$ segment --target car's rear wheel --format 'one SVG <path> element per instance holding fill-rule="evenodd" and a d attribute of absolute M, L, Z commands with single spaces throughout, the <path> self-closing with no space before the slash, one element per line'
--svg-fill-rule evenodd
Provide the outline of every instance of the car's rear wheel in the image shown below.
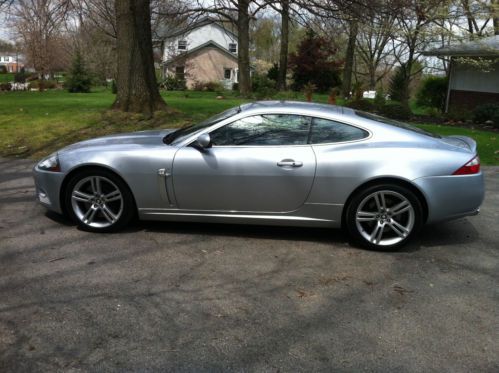
<path fill-rule="evenodd" d="M 66 189 L 65 204 L 70 216 L 82 229 L 97 232 L 107 232 L 114 231 L 123 227 L 130 222 L 134 215 L 134 206 L 133 197 L 127 185 L 118 177 L 111 172 L 96 169 L 94 170 L 85 170 L 73 176 L 69 182 Z"/>
<path fill-rule="evenodd" d="M 352 239 L 358 244 L 370 249 L 386 251 L 397 249 L 408 242 L 421 227 L 423 220 L 423 212 L 421 203 L 416 195 L 408 188 L 394 184 L 376 185 L 363 189 L 354 196 L 347 207 L 346 216 L 346 227 Z"/>

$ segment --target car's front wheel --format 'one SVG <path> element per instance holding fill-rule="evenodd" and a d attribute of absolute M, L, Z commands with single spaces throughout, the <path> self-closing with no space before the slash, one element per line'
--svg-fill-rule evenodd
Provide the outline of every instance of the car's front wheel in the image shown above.
<path fill-rule="evenodd" d="M 354 196 L 347 207 L 346 216 L 346 227 L 352 239 L 360 245 L 370 249 L 387 251 L 396 249 L 407 243 L 421 227 L 423 220 L 423 212 L 421 204 L 418 198 L 410 189 L 395 184 L 374 185 L 362 190 Z"/>
<path fill-rule="evenodd" d="M 108 171 L 94 169 L 96 170 L 86 170 L 73 176 L 69 182 L 66 189 L 65 204 L 70 216 L 82 229 L 97 232 L 107 232 L 116 230 L 128 224 L 134 215 L 134 206 L 133 197 L 128 187 L 119 177 Z"/>

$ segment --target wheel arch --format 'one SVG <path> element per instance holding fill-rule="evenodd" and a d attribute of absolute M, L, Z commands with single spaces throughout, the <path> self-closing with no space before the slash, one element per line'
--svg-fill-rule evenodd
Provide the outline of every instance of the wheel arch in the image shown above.
<path fill-rule="evenodd" d="M 343 228 L 345 222 L 346 212 L 351 201 L 354 196 L 360 191 L 366 188 L 377 185 L 382 184 L 394 184 L 400 186 L 405 187 L 413 192 L 421 203 L 423 210 L 423 224 L 427 221 L 429 210 L 428 203 L 424 194 L 416 185 L 407 180 L 395 177 L 379 177 L 370 180 L 358 186 L 355 190 L 351 192 L 346 201 L 343 208 L 342 214 L 342 218 L 341 223 Z"/>
<path fill-rule="evenodd" d="M 133 202 L 135 214 L 138 214 L 136 199 L 134 194 L 132 190 L 124 178 L 114 169 L 108 166 L 100 164 L 83 164 L 85 165 L 80 165 L 74 168 L 65 176 L 61 185 L 59 196 L 59 200 L 62 211 L 64 215 L 69 216 L 65 200 L 66 190 L 70 180 L 79 173 L 90 170 L 100 170 L 112 173 L 116 177 L 120 179 L 129 190 L 133 198 Z"/>

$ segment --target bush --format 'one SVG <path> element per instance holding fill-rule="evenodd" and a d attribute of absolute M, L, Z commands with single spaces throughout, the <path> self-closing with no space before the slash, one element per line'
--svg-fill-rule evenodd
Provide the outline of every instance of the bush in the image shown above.
<path fill-rule="evenodd" d="M 112 94 L 117 94 L 117 85 L 115 80 L 113 78 L 111 85 L 111 90 Z"/>
<path fill-rule="evenodd" d="M 448 112 L 444 116 L 446 120 L 455 121 L 462 121 L 471 120 L 473 117 L 473 113 L 465 108 L 459 108 L 451 107 Z"/>
<path fill-rule="evenodd" d="M 10 91 L 12 87 L 10 83 L 0 83 L 0 91 Z"/>
<path fill-rule="evenodd" d="M 276 82 L 268 78 L 267 76 L 263 75 L 254 74 L 252 77 L 252 89 L 254 93 L 256 98 L 259 99 L 269 98 L 273 96 L 277 93 L 276 86 Z"/>
<path fill-rule="evenodd" d="M 84 62 L 81 55 L 79 51 L 77 51 L 74 58 L 70 73 L 67 80 L 65 84 L 65 88 L 71 93 L 89 93 L 91 88 L 92 80 L 91 76 L 84 66 Z"/>
<path fill-rule="evenodd" d="M 185 80 L 181 79 L 179 79 L 176 77 L 172 75 L 167 75 L 164 80 L 159 83 L 159 87 L 162 89 L 169 90 L 178 90 L 182 91 L 187 89 Z"/>
<path fill-rule="evenodd" d="M 386 104 L 386 101 L 385 94 L 382 88 L 378 88 L 376 91 L 375 96 L 373 103 L 376 109 L 379 110 Z"/>
<path fill-rule="evenodd" d="M 216 92 L 221 94 L 224 90 L 224 88 L 223 84 L 217 81 L 196 81 L 193 86 L 192 89 L 196 91 Z"/>
<path fill-rule="evenodd" d="M 35 80 L 30 82 L 30 88 L 36 88 L 40 89 L 43 84 L 43 89 L 53 89 L 58 88 L 58 82 L 54 80 Z"/>
<path fill-rule="evenodd" d="M 268 78 L 276 82 L 278 81 L 279 75 L 279 67 L 277 63 L 274 63 L 272 67 L 268 70 L 267 74 L 267 78 Z"/>
<path fill-rule="evenodd" d="M 233 91 L 239 91 L 239 83 L 233 83 L 232 88 Z"/>
<path fill-rule="evenodd" d="M 400 103 L 396 102 L 392 102 L 385 105 L 381 108 L 381 114 L 389 118 L 394 119 L 407 120 L 408 118 L 409 120 L 412 115 L 412 113 L 409 107 Z"/>
<path fill-rule="evenodd" d="M 396 101 L 405 102 L 408 98 L 408 93 L 406 83 L 406 69 L 405 64 L 396 68 L 394 73 L 390 80 L 389 87 L 389 91 L 390 99 Z"/>
<path fill-rule="evenodd" d="M 25 83 L 27 78 L 24 67 L 22 69 L 14 75 L 14 81 L 17 83 Z"/>
<path fill-rule="evenodd" d="M 484 123 L 489 120 L 493 121 L 495 125 L 499 125 L 497 121 L 499 114 L 499 104 L 484 104 L 476 107 L 473 111 L 473 121 L 477 123 Z"/>
<path fill-rule="evenodd" d="M 363 98 L 359 100 L 352 100 L 346 103 L 346 106 L 353 109 L 363 111 L 374 111 L 376 108 L 374 103 L 372 100 Z"/>
<path fill-rule="evenodd" d="M 7 69 L 6 66 L 2 65 L 0 65 L 0 74 L 5 74 L 7 73 Z"/>
<path fill-rule="evenodd" d="M 499 128 L 499 110 L 496 110 L 496 111 L 493 115 L 491 119 L 493 122 L 495 127 Z"/>
<path fill-rule="evenodd" d="M 447 91 L 447 85 L 448 81 L 446 77 L 442 77 L 430 76 L 423 81 L 421 87 L 418 92 L 416 98 L 416 103 L 418 106 L 425 107 L 435 108 L 443 111 L 445 107 L 445 103 Z"/>

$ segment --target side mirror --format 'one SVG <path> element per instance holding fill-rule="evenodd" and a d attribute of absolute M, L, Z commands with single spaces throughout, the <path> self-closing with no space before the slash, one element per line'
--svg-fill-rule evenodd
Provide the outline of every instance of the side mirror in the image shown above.
<path fill-rule="evenodd" d="M 208 133 L 204 133 L 199 136 L 193 144 L 193 146 L 201 150 L 203 149 L 210 148 L 212 145 L 210 136 Z"/>

